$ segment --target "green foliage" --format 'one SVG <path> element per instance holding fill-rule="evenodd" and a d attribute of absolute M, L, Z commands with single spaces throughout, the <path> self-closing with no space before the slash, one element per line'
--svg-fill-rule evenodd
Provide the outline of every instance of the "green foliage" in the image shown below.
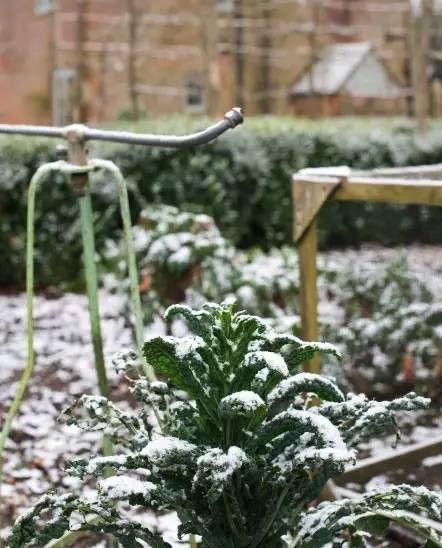
<path fill-rule="evenodd" d="M 298 300 L 299 288 L 297 256 L 293 249 L 283 248 L 279 250 L 273 249 L 267 253 L 256 250 L 246 253 L 232 249 L 230 253 L 232 260 L 222 262 L 215 259 L 206 259 L 201 274 L 201 286 L 191 287 L 186 293 L 186 301 L 193 306 L 200 306 L 207 300 L 220 302 L 227 298 L 232 297 L 241 309 L 245 309 L 250 313 L 266 318 L 276 329 L 289 330 L 297 330 L 299 326 L 299 309 Z"/>
<path fill-rule="evenodd" d="M 337 476 L 356 459 L 354 446 L 361 440 L 395 427 L 394 413 L 425 408 L 429 401 L 412 393 L 392 402 L 372 402 L 362 396 L 345 396 L 330 378 L 301 372 L 301 365 L 318 351 L 329 357 L 340 355 L 331 344 L 304 342 L 292 335 L 279 335 L 258 317 L 233 310 L 232 305 L 205 304 L 199 311 L 176 304 L 165 313 L 169 317 L 182 316 L 194 334 L 182 338 L 158 337 L 148 340 L 143 347 L 144 356 L 168 382 L 149 383 L 144 377 L 135 381 L 133 393 L 143 406 L 141 414 L 122 412 L 103 398 L 83 397 L 85 419 L 73 408 L 67 412 L 70 422 L 94 429 L 106 425 L 106 431 L 115 437 L 117 456 L 82 459 L 71 464 L 71 472 L 83 479 L 104 476 L 111 466 L 115 475 L 100 480 L 95 495 L 84 499 L 73 496 L 48 496 L 16 522 L 10 541 L 11 548 L 34 546 L 60 536 L 67 529 L 102 531 L 114 534 L 123 546 L 141 546 L 141 540 L 154 547 L 169 546 L 127 513 L 127 505 L 139 507 L 176 511 L 181 521 L 179 533 L 201 535 L 203 548 L 263 548 L 325 546 L 333 538 L 335 546 L 364 546 L 364 535 L 378 535 L 391 520 L 410 527 L 439 547 L 442 542 L 431 529 L 404 511 L 422 511 L 440 520 L 441 496 L 424 489 L 400 486 L 378 494 L 371 493 L 354 500 L 320 504 L 316 510 L 309 509 L 329 479 Z M 161 432 L 145 427 L 152 403 L 161 422 Z M 133 355 L 127 354 L 130 366 L 134 364 Z M 125 359 L 120 353 L 117 363 Z"/>
<path fill-rule="evenodd" d="M 299 290 L 297 256 L 291 249 L 274 250 L 267 254 L 254 250 L 248 253 L 239 252 L 221 235 L 213 219 L 207 215 L 181 211 L 171 206 L 147 207 L 141 212 L 139 222 L 133 229 L 138 269 L 141 274 L 141 292 L 145 319 L 150 322 L 154 315 L 161 313 L 171 304 L 185 302 L 196 308 L 207 301 L 220 302 L 228 298 L 234 298 L 239 307 L 249 312 L 269 319 L 276 327 L 293 328 L 299 324 L 297 299 Z M 107 286 L 128 291 L 127 269 L 124 245 L 116 245 L 112 240 L 108 240 L 104 260 L 107 270 L 112 274 Z M 129 314 L 129 302 L 126 309 Z"/>
<path fill-rule="evenodd" d="M 428 539 L 426 547 L 436 547 L 441 546 L 441 540 L 430 526 L 415 518 L 416 511 L 420 510 L 439 523 L 442 518 L 442 498 L 440 494 L 431 492 L 424 488 L 412 488 L 407 485 L 391 486 L 386 490 L 376 490 L 357 497 L 353 499 L 321 504 L 305 514 L 301 520 L 293 542 L 288 545 L 292 547 L 315 548 L 329 542 L 333 542 L 333 546 L 341 545 L 346 538 L 350 537 L 349 547 L 361 547 L 368 546 L 366 539 L 372 535 L 382 535 L 392 521 L 414 531 L 420 536 Z"/>
<path fill-rule="evenodd" d="M 166 204 L 192 211 L 204 212 L 214 218 L 223 233 L 233 244 L 244 248 L 257 245 L 264 248 L 292 243 L 292 222 L 290 180 L 293 173 L 300 168 L 344 164 L 357 168 L 410 165 L 439 162 L 441 158 L 440 128 L 436 127 L 424 139 L 410 131 L 379 124 L 366 130 L 354 121 L 314 124 L 296 123 L 288 119 L 260 120 L 248 120 L 247 126 L 230 133 L 209 146 L 188 150 L 149 149 L 130 146 L 96 147 L 94 153 L 110 158 L 117 163 L 129 181 L 133 219 L 137 218 L 140 210 L 147 204 Z M 404 207 L 375 204 L 353 204 L 329 203 L 321 216 L 323 244 L 358 244 L 364 241 L 381 241 L 388 244 L 411 241 L 442 242 L 442 208 Z M 0 144 L 0 250 L 3 266 L 0 283 L 22 283 L 26 190 L 32 174 L 39 164 L 52 158 L 51 145 L 33 140 L 31 145 L 7 138 Z M 77 277 L 81 244 L 79 236 L 77 204 L 70 187 L 59 182 L 47 181 L 45 191 L 37 199 L 37 211 L 42 211 L 37 232 L 37 281 L 43 285 Z M 100 184 L 94 197 L 98 223 L 97 230 L 99 252 L 105 235 L 116 236 L 120 219 L 115 207 L 117 198 L 107 184 Z M 143 122 L 136 128 L 140 131 L 173 131 L 184 133 L 195 129 L 203 121 L 170 122 Z"/>
<path fill-rule="evenodd" d="M 0 285 L 24 285 L 25 275 L 26 209 L 27 190 L 32 176 L 42 163 L 55 160 L 53 146 L 45 142 L 27 142 L 20 139 L 2 138 L 0 142 L 0 259 L 2 266 L 0 273 Z M 42 185 L 41 189 L 37 192 L 36 206 L 35 259 L 35 273 L 37 285 L 51 285 L 63 281 L 72 281 L 77 279 L 81 270 L 82 245 L 78 203 L 71 186 L 63 175 L 51 175 Z M 119 222 L 116 205 L 118 198 L 109 189 L 109 185 L 99 185 L 94 189 L 93 196 L 95 211 L 94 217 L 96 229 L 97 245 L 99 249 L 103 246 L 108 233 L 116 230 Z"/>
<path fill-rule="evenodd" d="M 377 266 L 370 268 L 366 263 L 363 268 L 355 266 L 338 276 L 333 291 L 344 312 L 343 325 L 335 327 L 334 333 L 330 335 L 346 349 L 345 354 L 352 360 L 348 373 L 353 383 L 363 392 L 395 394 L 402 387 L 418 385 L 428 393 L 435 392 L 442 374 L 442 357 L 440 350 L 442 331 L 442 308 L 434 295 L 423 282 L 410 272 L 407 260 L 402 256 L 383 267 Z"/>
<path fill-rule="evenodd" d="M 151 320 L 154 314 L 163 312 L 166 307 L 177 302 L 184 302 L 188 288 L 201 288 L 208 285 L 207 280 L 221 269 L 228 269 L 234 255 L 234 250 L 220 234 L 212 218 L 206 215 L 184 212 L 170 206 L 148 207 L 141 212 L 138 225 L 133 227 L 133 234 L 138 270 L 141 274 L 141 289 L 145 319 Z M 128 286 L 124 244 L 116 245 L 114 241 L 108 239 L 104 262 L 108 270 L 118 276 L 117 287 Z"/>
<path fill-rule="evenodd" d="M 358 391 L 385 396 L 416 387 L 422 392 L 437 396 L 436 389 L 442 376 L 442 355 L 440 348 L 442 333 L 442 313 L 435 294 L 412 272 L 404 255 L 399 255 L 387 264 L 343 260 L 340 264 L 319 260 L 319 287 L 322 298 L 331 301 L 333 314 L 325 312 L 319 317 L 323 337 L 333 339 L 340 345 L 346 360 L 347 377 Z M 255 250 L 247 253 L 234 249 L 220 234 L 213 220 L 209 216 L 182 212 L 169 206 L 143 209 L 140 223 L 134 229 L 139 269 L 142 273 L 142 296 L 145 318 L 149 321 L 173 302 L 183 302 L 197 308 L 207 301 L 219 302 L 232 297 L 240 308 L 266 319 L 277 331 L 298 333 L 300 324 L 298 295 L 299 287 L 297 255 L 293 248 L 274 249 L 267 253 Z M 109 268 L 120 272 L 119 288 L 127 284 L 124 250 L 108 241 L 107 263 Z M 127 313 L 131 309 L 127 300 Z"/>

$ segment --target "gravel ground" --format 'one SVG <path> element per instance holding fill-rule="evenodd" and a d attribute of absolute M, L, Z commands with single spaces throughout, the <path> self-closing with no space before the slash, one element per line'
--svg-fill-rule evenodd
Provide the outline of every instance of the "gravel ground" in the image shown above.
<path fill-rule="evenodd" d="M 13 434 L 7 445 L 2 506 L 0 510 L 0 540 L 5 539 L 10 526 L 19 513 L 49 489 L 57 486 L 62 490 L 75 490 L 77 485 L 75 480 L 63 476 L 62 470 L 66 460 L 84 455 L 91 451 L 98 454 L 100 443 L 100 434 L 79 432 L 76 428 L 58 424 L 56 418 L 61 409 L 74 398 L 84 393 L 96 393 L 95 374 L 91 350 L 86 297 L 69 293 L 56 298 L 41 295 L 35 298 L 35 333 L 36 367 L 23 406 L 14 423 Z M 0 295 L 0 417 L 4 416 L 16 387 L 26 359 L 25 316 L 25 299 L 23 294 L 15 295 Z M 100 302 L 105 353 L 107 360 L 116 351 L 131 344 L 131 332 L 121 315 L 122 303 L 119 297 L 102 292 Z M 410 266 L 438 294 L 442 295 L 442 247 L 411 247 L 406 249 Z M 323 255 L 325 259 L 346 263 L 354 261 L 384 262 L 393 258 L 396 250 L 368 248 L 361 251 L 331 252 Z M 406 480 L 428 483 L 441 490 L 442 459 L 432 458 Z M 149 516 L 149 522 L 163 532 L 174 546 L 182 546 L 176 539 L 176 518 L 172 515 L 160 517 Z M 440 417 L 436 417 L 434 427 L 421 426 L 411 431 L 407 441 L 423 440 L 442 432 Z M 115 399 L 125 399 L 128 387 L 118 384 L 118 379 L 109 371 Z M 366 449 L 372 454 L 388 450 L 388 440 L 378 440 Z M 145 334 L 164 331 L 160 322 L 147 330 Z M 372 478 L 370 486 L 387 481 L 388 478 Z M 74 546 L 93 546 L 94 542 L 90 540 Z"/>

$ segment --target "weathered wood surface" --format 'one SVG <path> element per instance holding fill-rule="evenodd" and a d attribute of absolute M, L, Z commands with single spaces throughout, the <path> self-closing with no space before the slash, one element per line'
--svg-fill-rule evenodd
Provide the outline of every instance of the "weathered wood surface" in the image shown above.
<path fill-rule="evenodd" d="M 381 170 L 374 172 L 377 176 L 368 177 L 359 172 L 353 172 L 346 166 L 331 168 L 305 169 L 294 175 L 292 183 L 294 224 L 294 238 L 298 245 L 300 278 L 301 335 L 306 341 L 318 340 L 319 334 L 317 312 L 318 301 L 317 290 L 317 269 L 316 265 L 317 245 L 317 217 L 323 204 L 329 199 L 341 201 L 358 201 L 417 205 L 442 206 L 442 180 L 417 178 L 422 174 L 426 176 L 442 172 L 442 164 L 437 166 L 419 166 L 415 168 L 402 168 L 382 171 L 386 174 L 411 176 L 414 172 L 414 179 L 409 179 L 383 175 Z M 306 369 L 315 372 L 319 371 L 319 357 L 307 365 Z"/>
<path fill-rule="evenodd" d="M 302 174 L 293 176 L 292 187 L 292 193 L 295 206 L 293 218 L 294 222 L 294 237 L 296 242 L 300 240 L 311 223 L 315 219 L 323 205 L 340 183 L 341 179 L 334 177 L 314 177 L 314 185 L 311 177 L 305 178 Z"/>
<path fill-rule="evenodd" d="M 427 179 L 414 180 L 393 178 L 352 177 L 343 180 L 332 196 L 332 199 L 340 201 L 365 201 L 386 203 L 426 205 L 433 206 L 442 206 L 442 181 Z M 312 186 L 318 183 L 311 181 Z"/>
<path fill-rule="evenodd" d="M 317 267 L 316 263 L 317 247 L 317 223 L 314 219 L 308 227 L 298 244 L 300 276 L 300 289 L 301 329 L 301 336 L 303 340 L 310 341 L 318 340 L 319 334 L 317 311 L 318 302 L 317 289 Z M 319 357 L 317 356 L 306 365 L 305 370 L 313 372 L 319 372 Z"/>
<path fill-rule="evenodd" d="M 379 474 L 382 474 L 390 470 L 396 470 L 401 469 L 405 471 L 420 465 L 421 461 L 427 457 L 440 455 L 442 452 L 442 436 L 430 441 L 420 442 L 404 448 L 397 448 L 386 454 L 361 460 L 354 466 L 345 471 L 343 475 L 336 479 L 335 481 L 340 484 L 348 482 L 363 482 Z"/>

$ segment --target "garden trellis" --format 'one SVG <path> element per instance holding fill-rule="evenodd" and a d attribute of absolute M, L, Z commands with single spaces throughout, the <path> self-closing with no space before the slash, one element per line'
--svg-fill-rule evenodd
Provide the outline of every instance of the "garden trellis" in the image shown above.
<path fill-rule="evenodd" d="M 292 181 L 294 232 L 294 238 L 298 247 L 300 278 L 300 305 L 302 338 L 307 341 L 318 340 L 319 333 L 318 318 L 317 266 L 318 232 L 317 218 L 323 205 L 329 200 L 349 202 L 358 201 L 387 203 L 409 205 L 442 206 L 442 164 L 435 165 L 382 169 L 367 171 L 352 170 L 346 166 L 304 169 L 295 174 Z M 396 467 L 407 468 L 417 464 L 425 457 L 439 454 L 442 450 L 442 437 L 427 442 L 419 443 L 385 456 L 368 459 L 361 461 L 342 476 L 343 481 L 364 480 L 374 475 Z M 320 367 L 319 358 L 313 358 L 306 367 L 310 372 L 318 372 Z"/>
<path fill-rule="evenodd" d="M 126 246 L 132 309 L 134 320 L 136 345 L 140 349 L 144 341 L 139 287 L 131 229 L 131 223 L 127 187 L 121 171 L 112 161 L 97 159 L 88 159 L 86 145 L 90 141 L 100 141 L 153 147 L 186 148 L 205 144 L 215 139 L 226 131 L 234 128 L 243 122 L 241 109 L 235 108 L 225 114 L 224 119 L 202 131 L 186 136 L 139 134 L 127 132 L 93 129 L 81 124 L 75 124 L 65 127 L 58 127 L 0 124 L 0 134 L 63 139 L 67 141 L 67 160 L 60 160 L 42 165 L 32 177 L 28 193 L 27 224 L 26 269 L 27 343 L 27 362 L 20 381 L 19 386 L 5 419 L 0 437 L 0 487 L 2 478 L 2 465 L 4 448 L 11 429 L 13 420 L 19 409 L 35 364 L 33 308 L 34 278 L 33 269 L 35 204 L 37 190 L 50 173 L 58 172 L 69 176 L 79 201 L 82 233 L 83 257 L 89 308 L 91 335 L 99 389 L 101 396 L 108 396 L 109 388 L 105 367 L 99 314 L 98 291 L 98 281 L 95 260 L 95 246 L 89 173 L 96 171 L 107 171 L 117 183 L 124 236 Z M 154 373 L 148 362 L 141 361 L 144 374 L 152 380 L 156 379 Z M 111 452 L 111 443 L 105 438 L 104 445 L 105 454 Z"/>

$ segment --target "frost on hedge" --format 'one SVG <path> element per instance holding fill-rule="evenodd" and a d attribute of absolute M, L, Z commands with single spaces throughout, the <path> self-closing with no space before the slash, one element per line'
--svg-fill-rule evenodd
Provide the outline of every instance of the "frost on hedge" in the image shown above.
<path fill-rule="evenodd" d="M 284 548 L 289 537 L 294 546 L 349 546 L 349 535 L 354 546 L 363 546 L 359 530 L 374 532 L 373 520 L 394 521 L 410 526 L 426 538 L 435 539 L 433 532 L 403 515 L 411 507 L 435 516 L 440 512 L 438 495 L 406 486 L 391 489 L 386 493 L 364 495 L 357 500 L 324 503 L 316 508 L 309 509 L 329 479 L 337 476 L 355 461 L 357 441 L 395 428 L 395 412 L 422 409 L 429 401 L 411 394 L 390 402 L 374 402 L 361 395 L 344 395 L 330 378 L 301 372 L 302 364 L 316 352 L 338 354 L 332 345 L 304 342 L 292 335 L 277 334 L 259 318 L 243 312 L 234 312 L 231 304 L 216 305 L 210 303 L 197 310 L 181 305 L 169 308 L 168 317 L 182 315 L 194 334 L 187 337 L 156 337 L 144 343 L 143 352 L 158 374 L 168 381 L 151 382 L 142 377 L 133 382 L 133 392 L 143 409 L 135 414 L 123 411 L 103 398 L 82 397 L 84 418 L 78 404 L 66 412 L 72 422 L 88 428 L 102 428 L 113 437 L 117 452 L 115 456 L 93 457 L 72 462 L 69 471 L 87 482 L 99 477 L 95 498 L 82 499 L 71 495 L 62 497 L 48 496 L 16 523 L 11 540 L 12 548 L 41 545 L 41 541 L 59 537 L 68 529 L 92 530 L 114 534 L 123 546 L 169 546 L 157 535 L 125 515 L 127 505 L 163 511 L 176 511 L 181 521 L 179 534 L 200 534 L 203 548 Z M 149 427 L 147 417 L 153 402 L 161 419 L 162 431 Z"/>

